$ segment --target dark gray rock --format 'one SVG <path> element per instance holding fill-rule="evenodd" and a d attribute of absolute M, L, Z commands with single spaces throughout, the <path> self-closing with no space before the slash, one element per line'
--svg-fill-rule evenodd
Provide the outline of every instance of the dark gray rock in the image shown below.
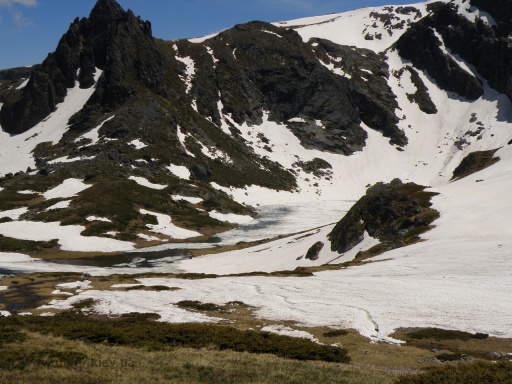
<path fill-rule="evenodd" d="M 320 241 L 311 246 L 306 255 L 305 258 L 313 261 L 318 260 L 319 256 L 320 253 L 324 246 L 324 243 Z"/>
<path fill-rule="evenodd" d="M 431 17 L 428 17 L 418 22 L 414 23 L 399 39 L 394 46 L 403 58 L 411 61 L 416 68 L 424 70 L 435 80 L 440 88 L 449 92 L 454 92 L 463 97 L 473 100 L 477 99 L 482 96 L 484 92 L 482 84 L 473 76 L 460 67 L 458 63 L 441 50 L 441 42 L 436 35 L 431 25 Z"/>
<path fill-rule="evenodd" d="M 398 178 L 387 184 L 378 183 L 370 187 L 362 198 L 357 201 L 354 205 L 336 225 L 329 235 L 331 243 L 331 250 L 340 253 L 345 253 L 361 242 L 364 238 L 365 231 L 371 236 L 378 239 L 386 245 L 385 249 L 389 250 L 405 246 L 416 239 L 417 234 L 426 231 L 428 227 L 438 216 L 437 211 L 431 209 L 430 199 L 435 193 L 424 192 L 425 187 L 411 183 L 403 184 Z"/>

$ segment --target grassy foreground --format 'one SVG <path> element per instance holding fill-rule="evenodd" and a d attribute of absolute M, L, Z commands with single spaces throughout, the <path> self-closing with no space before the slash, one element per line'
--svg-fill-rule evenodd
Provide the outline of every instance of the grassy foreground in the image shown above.
<path fill-rule="evenodd" d="M 288 337 L 263 334 L 258 343 L 258 336 L 235 330 L 228 330 L 229 334 L 222 335 L 222 327 L 190 325 L 174 326 L 174 333 L 164 332 L 169 325 L 149 321 L 137 316 L 119 321 L 110 321 L 67 314 L 53 318 L 21 317 L 0 318 L 0 382 L 19 383 L 35 382 L 42 383 L 64 382 L 69 383 L 282 383 L 392 383 L 400 374 L 380 368 L 363 369 L 347 364 L 321 361 L 297 360 L 275 356 L 281 348 L 286 347 Z M 261 347 L 261 340 L 276 338 L 277 343 L 266 353 L 237 352 L 225 349 L 226 345 L 237 341 L 236 335 L 245 335 L 245 350 L 256 344 Z M 310 343 L 304 339 L 297 344 L 293 340 L 289 340 L 299 350 Z M 321 357 L 318 350 L 309 350 L 310 358 Z M 210 342 L 206 345 L 200 340 L 210 334 Z M 174 338 L 174 342 L 163 343 L 166 337 Z M 182 346 L 195 344 L 195 348 Z"/>
<path fill-rule="evenodd" d="M 196 324 L 170 324 L 154 322 L 149 315 L 134 314 L 114 320 L 89 317 L 72 313 L 62 313 L 54 317 L 14 316 L 0 319 L 0 383 L 25 383 L 29 382 L 48 383 L 62 382 L 71 383 L 233 383 L 327 383 L 350 384 L 382 383 L 413 384 L 451 384 L 512 383 L 512 363 L 469 362 L 439 363 L 424 370 L 399 369 L 388 366 L 352 363 L 344 348 L 316 344 L 306 340 L 271 334 L 239 330 L 227 327 Z M 334 331 L 330 337 L 346 337 L 348 332 Z M 431 330 L 437 335 L 442 333 L 436 330 Z M 459 332 L 455 336 L 466 336 Z"/>

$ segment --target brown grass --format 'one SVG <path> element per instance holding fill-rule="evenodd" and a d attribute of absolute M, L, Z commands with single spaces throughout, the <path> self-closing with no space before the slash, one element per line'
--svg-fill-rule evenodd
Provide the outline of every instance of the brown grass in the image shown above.
<path fill-rule="evenodd" d="M 116 347 L 98 344 L 91 345 L 86 343 L 33 333 L 29 333 L 27 341 L 7 346 L 9 351 L 18 350 L 24 353 L 44 351 L 76 352 L 88 357 L 74 366 L 52 361 L 29 364 L 22 370 L 0 370 L 0 382 L 11 383 L 24 383 L 35 382 L 43 384 L 51 384 L 65 382 L 70 384 L 87 383 L 178 383 L 182 384 L 203 383 L 283 383 L 308 384 L 312 383 L 383 384 L 391 383 L 404 373 L 375 367 L 361 367 L 331 363 L 303 361 L 294 361 L 269 355 L 261 355 L 204 349 L 177 348 L 166 351 L 148 351 L 126 347 Z"/>

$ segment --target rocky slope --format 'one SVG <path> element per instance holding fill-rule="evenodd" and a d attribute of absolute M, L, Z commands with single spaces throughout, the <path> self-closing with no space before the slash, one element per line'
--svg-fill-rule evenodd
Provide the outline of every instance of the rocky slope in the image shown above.
<path fill-rule="evenodd" d="M 358 199 L 368 185 L 397 178 L 423 185 L 440 185 L 449 181 L 462 161 L 474 152 L 496 151 L 512 138 L 506 130 L 512 88 L 509 44 L 508 1 L 497 6 L 477 1 L 442 1 L 405 7 L 382 7 L 349 13 L 273 24 L 256 22 L 239 25 L 208 39 L 163 41 L 153 37 L 150 23 L 121 8 L 115 0 L 99 0 L 88 18 L 76 19 L 43 64 L 32 69 L 0 72 L 0 123 L 3 129 L 0 153 L 0 208 L 4 213 L 0 231 L 10 242 L 10 249 L 32 249 L 21 234 L 12 242 L 15 225 L 41 223 L 79 229 L 80 236 L 112 239 L 110 251 L 171 240 L 204 237 L 228 229 L 256 214 L 249 205 L 311 200 Z M 49 193 L 70 184 L 81 186 L 65 193 Z M 333 241 L 332 248 L 342 253 L 348 248 Z M 56 239 L 50 235 L 39 240 L 44 242 Z"/>

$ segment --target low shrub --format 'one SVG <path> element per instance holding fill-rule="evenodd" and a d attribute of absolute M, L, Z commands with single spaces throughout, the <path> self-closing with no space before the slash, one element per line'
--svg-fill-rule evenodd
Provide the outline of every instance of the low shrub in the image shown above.
<path fill-rule="evenodd" d="M 309 340 L 255 331 L 243 331 L 228 327 L 222 326 L 199 324 L 172 324 L 148 321 L 142 316 L 138 318 L 130 318 L 128 322 L 121 318 L 116 320 L 98 319 L 68 312 L 64 312 L 53 317 L 16 317 L 0 318 L 0 325 L 13 325 L 44 334 L 51 334 L 64 337 L 72 340 L 80 340 L 96 343 L 103 343 L 115 345 L 122 345 L 159 350 L 176 347 L 204 348 L 213 346 L 221 350 L 229 350 L 241 352 L 273 354 L 280 357 L 299 360 L 318 360 L 330 362 L 347 363 L 351 360 L 345 348 L 317 344 Z"/>
<path fill-rule="evenodd" d="M 407 333 L 407 336 L 412 339 L 418 340 L 427 339 L 434 339 L 439 341 L 444 340 L 456 340 L 467 341 L 471 339 L 485 339 L 489 335 L 480 333 L 474 334 L 467 332 L 452 330 L 447 330 L 436 328 L 426 328 L 416 331 Z"/>
<path fill-rule="evenodd" d="M 347 335 L 349 332 L 345 330 L 331 330 L 324 333 L 323 334 L 324 337 L 331 338 L 343 336 Z"/>
<path fill-rule="evenodd" d="M 480 362 L 470 364 L 449 365 L 439 368 L 432 368 L 427 370 L 423 373 L 416 375 L 403 377 L 397 380 L 395 384 L 485 384 L 489 383 L 504 384 L 512 384 L 512 363 L 501 363 L 495 364 Z"/>
<path fill-rule="evenodd" d="M 441 361 L 445 362 L 450 361 L 457 361 L 462 360 L 463 356 L 462 354 L 458 353 L 442 353 L 437 355 L 436 354 L 436 358 Z"/>
<path fill-rule="evenodd" d="M 22 342 L 26 340 L 26 334 L 23 333 L 14 327 L 10 326 L 0 326 L 0 346 L 1 348 L 4 344 L 11 343 Z"/>
<path fill-rule="evenodd" d="M 181 301 L 177 303 L 177 306 L 181 308 L 189 309 L 193 309 L 203 311 L 223 311 L 225 308 L 221 306 L 211 303 L 203 303 L 199 301 L 185 300 L 186 301 Z"/>
<path fill-rule="evenodd" d="M 34 352 L 28 352 L 16 349 L 10 349 L 8 350 L 4 350 L 0 355 L 0 370 L 25 370 L 28 366 L 53 367 L 72 367 L 78 365 L 88 357 L 85 354 L 72 351 L 66 351 L 46 350 Z"/>

